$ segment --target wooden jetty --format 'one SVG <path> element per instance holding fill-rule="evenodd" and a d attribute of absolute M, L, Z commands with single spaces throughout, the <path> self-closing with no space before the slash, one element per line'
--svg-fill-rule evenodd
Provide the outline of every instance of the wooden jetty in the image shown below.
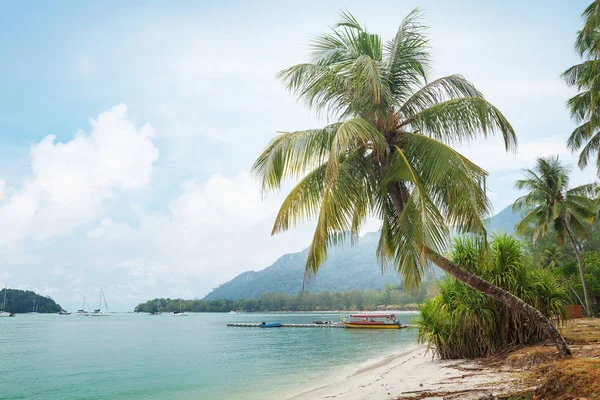
<path fill-rule="evenodd" d="M 302 328 L 346 328 L 346 326 L 342 324 L 281 324 L 280 328 L 281 327 Z M 238 323 L 228 323 L 227 326 L 230 327 L 260 327 L 260 324 Z"/>
<path fill-rule="evenodd" d="M 340 324 L 334 323 L 336 324 L 281 324 L 280 327 L 301 328 L 346 328 L 345 324 Z M 240 323 L 228 323 L 227 326 L 230 327 L 242 327 L 246 328 L 253 327 L 260 327 L 260 324 Z M 404 324 L 400 326 L 400 329 L 411 327 L 411 325 L 404 325 Z"/>

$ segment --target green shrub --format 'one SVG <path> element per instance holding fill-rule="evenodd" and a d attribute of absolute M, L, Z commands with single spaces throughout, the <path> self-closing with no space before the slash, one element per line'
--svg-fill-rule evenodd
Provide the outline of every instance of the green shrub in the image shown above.
<path fill-rule="evenodd" d="M 439 294 L 421 307 L 421 312 L 416 322 L 419 342 L 427 344 L 436 356 L 444 359 L 485 357 L 507 349 L 540 342 L 545 339 L 544 332 L 522 316 L 498 302 L 472 289 L 453 278 L 447 278 L 439 282 Z M 452 260 L 470 271 L 519 297 L 552 319 L 562 320 L 565 316 L 565 306 L 567 302 L 567 293 L 550 271 L 536 269 L 528 264 L 520 242 L 508 235 L 498 235 L 491 243 L 488 251 L 484 251 L 481 244 L 468 237 L 460 237 L 455 240 L 451 256 Z"/>

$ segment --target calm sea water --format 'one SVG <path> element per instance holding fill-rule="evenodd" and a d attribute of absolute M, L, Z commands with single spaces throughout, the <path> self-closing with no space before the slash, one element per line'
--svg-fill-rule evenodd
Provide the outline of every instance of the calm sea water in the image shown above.
<path fill-rule="evenodd" d="M 0 399 L 7 399 L 235 399 L 278 398 L 314 384 L 328 375 L 367 361 L 414 345 L 416 332 L 412 330 L 371 330 L 284 328 L 266 329 L 225 327 L 230 322 L 261 322 L 308 323 L 315 319 L 339 319 L 337 315 L 305 314 L 191 314 L 187 317 L 176 318 L 170 315 L 118 314 L 102 318 L 49 315 L 19 315 L 15 318 L 0 318 Z M 400 315 L 401 322 L 408 323 L 412 315 Z"/>

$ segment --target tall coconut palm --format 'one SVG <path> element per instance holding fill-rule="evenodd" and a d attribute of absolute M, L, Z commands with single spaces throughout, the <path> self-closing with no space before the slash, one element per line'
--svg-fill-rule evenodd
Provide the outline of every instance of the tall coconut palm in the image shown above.
<path fill-rule="evenodd" d="M 569 178 L 570 170 L 559 161 L 558 157 L 551 157 L 547 158 L 538 158 L 536 166 L 533 170 L 529 169 L 524 170 L 525 178 L 517 181 L 515 186 L 521 190 L 528 190 L 527 194 L 517 199 L 512 209 L 526 212 L 523 218 L 517 225 L 517 233 L 523 235 L 529 226 L 534 226 L 533 237 L 534 243 L 538 237 L 543 237 L 552 228 L 556 233 L 558 243 L 562 245 L 568 240 L 576 255 L 582 284 L 586 310 L 589 314 L 590 308 L 583 270 L 583 264 L 580 250 L 577 242 L 578 238 L 589 238 L 587 225 L 593 222 L 596 210 L 595 202 L 589 196 L 594 190 L 594 185 L 590 184 L 569 188 Z"/>
<path fill-rule="evenodd" d="M 393 39 L 384 44 L 379 36 L 362 27 L 352 15 L 343 12 L 340 21 L 330 33 L 317 36 L 313 44 L 312 61 L 294 66 L 278 73 L 287 88 L 314 110 L 339 121 L 318 129 L 282 133 L 271 142 L 254 163 L 253 172 L 261 183 L 263 191 L 277 190 L 285 180 L 300 180 L 284 201 L 275 220 L 273 234 L 290 229 L 306 219 L 315 218 L 317 223 L 306 263 L 306 278 L 316 273 L 326 258 L 329 247 L 344 240 L 348 234 L 354 241 L 368 216 L 375 216 L 382 221 L 378 255 L 383 268 L 394 268 L 402 275 L 406 284 L 419 284 L 430 261 L 464 283 L 522 313 L 531 321 L 540 325 L 556 342 L 561 354 L 569 354 L 568 348 L 557 330 L 543 314 L 518 298 L 454 264 L 442 255 L 448 244 L 450 229 L 485 235 L 482 218 L 490 213 L 490 204 L 485 191 L 486 172 L 449 146 L 468 141 L 480 135 L 501 134 L 507 150 L 515 149 L 517 142 L 513 129 L 501 112 L 488 102 L 472 84 L 459 74 L 427 81 L 430 58 L 426 28 L 422 23 L 419 10 L 414 10 L 402 23 Z"/>
<path fill-rule="evenodd" d="M 563 257 L 563 253 L 561 247 L 555 244 L 545 249 L 542 254 L 542 258 L 541 263 L 542 267 L 550 270 L 555 268 L 559 266 Z"/>
<path fill-rule="evenodd" d="M 580 150 L 579 167 L 584 168 L 592 156 L 596 155 L 596 165 L 600 176 L 600 33 L 600 1 L 596 0 L 585 9 L 582 15 L 584 22 L 583 28 L 578 32 L 575 47 L 584 61 L 568 69 L 562 75 L 568 85 L 577 89 L 579 93 L 567 101 L 567 105 L 573 118 L 579 125 L 569 137 L 567 145 L 574 152 Z"/>

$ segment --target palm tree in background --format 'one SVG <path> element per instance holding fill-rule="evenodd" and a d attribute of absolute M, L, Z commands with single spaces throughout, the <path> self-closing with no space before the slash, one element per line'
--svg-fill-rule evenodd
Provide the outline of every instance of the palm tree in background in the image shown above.
<path fill-rule="evenodd" d="M 557 156 L 548 158 L 538 158 L 536 166 L 533 170 L 529 169 L 524 170 L 525 178 L 516 182 L 516 188 L 529 191 L 527 194 L 517 199 L 513 206 L 513 210 L 525 211 L 524 218 L 516 225 L 517 233 L 523 235 L 529 226 L 534 226 L 533 237 L 534 244 L 538 237 L 543 237 L 552 228 L 556 233 L 558 243 L 564 246 L 566 239 L 570 243 L 576 255 L 582 284 L 586 311 L 589 316 L 590 306 L 583 271 L 583 264 L 577 238 L 589 239 L 587 225 L 593 221 L 596 213 L 596 203 L 588 196 L 594 192 L 595 185 L 589 184 L 569 189 L 569 179 L 570 169 L 561 164 Z"/>
<path fill-rule="evenodd" d="M 562 75 L 568 85 L 577 89 L 579 93 L 567 101 L 567 105 L 573 118 L 579 126 L 573 131 L 568 140 L 567 145 L 573 152 L 580 151 L 578 166 L 583 169 L 595 155 L 598 175 L 600 175 L 600 60 L 600 1 L 596 0 L 583 11 L 584 26 L 577 34 L 575 48 L 585 61 L 568 69 Z"/>
<path fill-rule="evenodd" d="M 543 314 L 517 297 L 460 267 L 442 255 L 448 245 L 451 227 L 457 231 L 485 235 L 482 218 L 489 215 L 491 206 L 485 191 L 486 172 L 456 151 L 450 146 L 495 133 L 502 135 L 506 150 L 516 149 L 517 141 L 513 128 L 499 110 L 489 103 L 473 85 L 459 74 L 428 81 L 427 74 L 430 64 L 427 28 L 422 24 L 420 11 L 414 10 L 401 24 L 393 40 L 384 44 L 379 35 L 372 34 L 348 13 L 341 13 L 341 20 L 330 33 L 317 36 L 312 45 L 312 61 L 282 71 L 277 75 L 295 95 L 312 109 L 339 121 L 318 129 L 282 133 L 270 142 L 253 166 L 253 173 L 261 183 L 263 192 L 279 189 L 285 180 L 300 180 L 284 201 L 275 220 L 273 234 L 291 229 L 304 220 L 315 218 L 317 223 L 306 263 L 306 279 L 316 273 L 326 258 L 329 247 L 342 242 L 349 236 L 353 242 L 357 239 L 362 225 L 370 215 L 383 221 L 377 253 L 383 268 L 393 268 L 403 276 L 406 285 L 418 285 L 430 261 L 466 284 L 515 310 L 543 328 L 548 336 L 554 339 L 562 356 L 570 353 L 561 335 Z"/>
<path fill-rule="evenodd" d="M 543 268 L 552 270 L 552 269 L 556 268 L 560 265 L 564 255 L 560 246 L 554 244 L 547 248 L 543 251 L 541 263 Z"/>

